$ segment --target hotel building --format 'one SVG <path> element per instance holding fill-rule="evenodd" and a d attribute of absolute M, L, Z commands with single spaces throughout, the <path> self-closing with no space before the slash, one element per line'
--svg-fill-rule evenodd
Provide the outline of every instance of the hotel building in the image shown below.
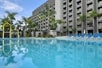
<path fill-rule="evenodd" d="M 33 12 L 31 17 L 30 18 L 34 21 L 35 21 L 39 24 L 38 29 L 40 31 L 48 31 L 50 30 L 49 23 L 47 19 L 47 18 L 43 20 L 38 18 L 37 16 L 39 15 L 41 11 L 43 11 L 45 7 L 43 6 L 47 4 L 50 5 L 50 8 L 55 10 L 56 13 L 54 15 L 56 20 L 62 20 L 66 23 L 60 24 L 58 24 L 58 26 L 56 30 L 57 32 L 63 34 L 61 35 L 65 35 L 72 34 L 74 30 L 75 35 L 76 34 L 89 33 L 102 33 L 102 0 L 49 0 L 35 10 Z M 95 11 L 99 14 L 101 14 L 95 18 L 89 18 L 91 19 L 86 18 L 86 20 L 84 22 L 80 21 L 80 16 L 84 14 L 84 15 L 89 16 L 91 11 Z"/>

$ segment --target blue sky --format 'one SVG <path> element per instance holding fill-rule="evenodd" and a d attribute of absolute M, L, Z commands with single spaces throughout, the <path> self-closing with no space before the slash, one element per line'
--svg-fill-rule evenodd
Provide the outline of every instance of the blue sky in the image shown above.
<path fill-rule="evenodd" d="M 16 12 L 18 13 L 16 17 L 18 20 L 22 18 L 20 17 L 23 16 L 27 17 L 31 16 L 33 10 L 35 9 L 45 2 L 47 1 L 45 0 L 0 0 L 0 18 L 1 18 L 5 15 L 5 11 L 9 11 Z"/>

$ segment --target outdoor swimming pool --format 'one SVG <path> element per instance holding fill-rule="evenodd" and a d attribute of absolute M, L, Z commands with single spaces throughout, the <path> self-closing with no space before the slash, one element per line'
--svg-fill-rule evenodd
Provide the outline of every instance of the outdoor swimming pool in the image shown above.
<path fill-rule="evenodd" d="M 87 41 L 83 40 L 79 41 L 75 40 L 69 40 L 53 39 L 26 39 L 22 38 L 24 39 L 8 39 L 0 40 L 0 68 L 102 68 L 102 41 Z"/>

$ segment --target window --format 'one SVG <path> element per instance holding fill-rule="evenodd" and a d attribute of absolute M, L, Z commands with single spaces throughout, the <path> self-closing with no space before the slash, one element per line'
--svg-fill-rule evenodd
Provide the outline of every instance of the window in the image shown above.
<path fill-rule="evenodd" d="M 69 10 L 69 12 L 72 12 L 72 10 Z"/>
<path fill-rule="evenodd" d="M 66 2 L 64 2 L 63 5 L 66 5 Z"/>
<path fill-rule="evenodd" d="M 66 7 L 64 7 L 63 10 L 66 10 Z"/>
<path fill-rule="evenodd" d="M 78 5 L 81 4 L 81 0 L 79 0 L 77 3 Z"/>
<path fill-rule="evenodd" d="M 63 17 L 63 19 L 66 19 L 66 17 Z"/>
<path fill-rule="evenodd" d="M 72 2 L 72 0 L 69 0 L 69 2 Z"/>
<path fill-rule="evenodd" d="M 64 16 L 66 13 L 67 12 L 63 12 Z"/>
<path fill-rule="evenodd" d="M 98 0 L 98 2 L 102 1 L 102 0 Z"/>
<path fill-rule="evenodd" d="M 86 5 L 88 6 L 94 4 L 91 2 Z"/>
<path fill-rule="evenodd" d="M 68 6 L 71 8 L 72 6 L 72 4 Z"/>

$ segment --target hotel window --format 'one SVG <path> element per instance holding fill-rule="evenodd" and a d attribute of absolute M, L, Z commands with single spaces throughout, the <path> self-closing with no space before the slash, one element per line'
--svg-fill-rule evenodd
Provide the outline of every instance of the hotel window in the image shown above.
<path fill-rule="evenodd" d="M 102 6 L 101 6 L 99 7 L 98 8 L 98 9 L 102 9 Z"/>
<path fill-rule="evenodd" d="M 72 6 L 72 4 L 68 6 L 71 8 Z"/>
<path fill-rule="evenodd" d="M 66 13 L 67 12 L 63 12 L 64 16 Z"/>
<path fill-rule="evenodd" d="M 81 25 L 80 23 L 79 25 L 76 26 L 80 28 L 81 26 Z"/>
<path fill-rule="evenodd" d="M 89 6 L 93 4 L 91 1 L 89 4 L 86 5 Z"/>
<path fill-rule="evenodd" d="M 66 7 L 64 7 L 63 10 L 66 10 Z"/>
<path fill-rule="evenodd" d="M 80 12 L 76 14 L 78 15 L 78 16 L 82 13 Z"/>
<path fill-rule="evenodd" d="M 77 10 L 81 9 L 81 6 L 80 6 L 76 8 L 78 9 Z"/>
<path fill-rule="evenodd" d="M 72 26 L 69 26 L 69 28 L 72 28 Z"/>
<path fill-rule="evenodd" d="M 98 2 L 102 1 L 102 0 L 98 0 Z"/>
<path fill-rule="evenodd" d="M 81 4 L 81 0 L 80 0 L 76 3 L 79 5 Z"/>
<path fill-rule="evenodd" d="M 68 11 L 71 12 L 72 12 L 72 8 L 71 10 Z"/>
<path fill-rule="evenodd" d="M 72 17 L 72 15 L 68 16 L 71 17 Z"/>
<path fill-rule="evenodd" d="M 66 2 L 64 2 L 63 5 L 66 5 Z"/>
<path fill-rule="evenodd" d="M 72 23 L 72 20 L 69 20 L 70 23 Z"/>
<path fill-rule="evenodd" d="M 66 17 L 63 17 L 63 19 L 66 19 Z"/>
<path fill-rule="evenodd" d="M 70 4 L 72 1 L 73 0 L 69 0 Z"/>
<path fill-rule="evenodd" d="M 94 9 L 90 9 L 88 10 L 86 11 L 89 12 L 90 12 Z"/>

